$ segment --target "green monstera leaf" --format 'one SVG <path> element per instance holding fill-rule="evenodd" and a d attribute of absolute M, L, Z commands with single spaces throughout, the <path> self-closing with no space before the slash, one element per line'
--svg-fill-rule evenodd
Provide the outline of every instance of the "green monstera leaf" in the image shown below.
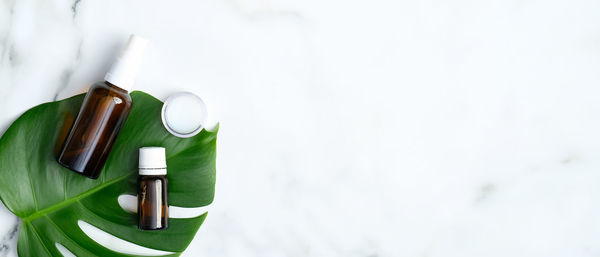
<path fill-rule="evenodd" d="M 18 240 L 18 252 L 21 257 L 62 256 L 59 248 L 65 248 L 77 256 L 133 256 L 111 250 L 90 238 L 80 226 L 85 223 L 138 246 L 164 251 L 167 256 L 178 256 L 189 244 L 206 217 L 206 213 L 197 217 L 177 219 L 171 218 L 168 229 L 160 231 L 144 231 L 137 229 L 137 214 L 125 210 L 118 204 L 119 195 L 136 195 L 137 161 L 139 148 L 145 146 L 161 146 L 167 148 L 167 156 L 169 187 L 169 205 L 181 207 L 199 207 L 208 205 L 213 201 L 215 180 L 216 144 L 217 132 L 203 131 L 194 137 L 183 139 L 171 135 L 163 127 L 160 120 L 162 102 L 145 93 L 137 91 L 131 94 L 134 103 L 132 111 L 117 140 L 100 177 L 95 180 L 84 177 L 59 165 L 56 160 L 57 153 L 81 105 L 84 95 L 78 95 L 61 101 L 42 104 L 27 111 L 12 124 L 0 139 L 0 198 L 8 209 L 23 220 Z"/>

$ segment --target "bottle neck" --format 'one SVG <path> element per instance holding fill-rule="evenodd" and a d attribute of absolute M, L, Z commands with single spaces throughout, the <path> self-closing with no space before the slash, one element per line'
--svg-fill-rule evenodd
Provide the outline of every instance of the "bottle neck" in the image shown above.
<path fill-rule="evenodd" d="M 166 174 L 160 175 L 147 175 L 139 174 L 138 176 L 143 179 L 162 179 L 166 178 Z"/>
<path fill-rule="evenodd" d="M 139 170 L 138 174 L 141 176 L 166 176 L 167 172 L 166 166 L 165 168 L 139 168 Z"/>
<path fill-rule="evenodd" d="M 124 93 L 128 93 L 128 91 L 122 88 L 107 81 L 105 81 L 105 84 L 109 86 L 111 88 L 115 89 L 117 91 Z"/>

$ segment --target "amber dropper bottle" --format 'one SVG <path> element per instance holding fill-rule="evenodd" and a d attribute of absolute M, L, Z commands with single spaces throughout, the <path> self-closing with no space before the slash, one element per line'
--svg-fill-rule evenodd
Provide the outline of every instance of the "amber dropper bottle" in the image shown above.
<path fill-rule="evenodd" d="M 64 143 L 58 158 L 59 163 L 75 172 L 90 178 L 96 179 L 100 174 L 116 139 L 129 114 L 132 107 L 132 101 L 128 92 L 132 86 L 139 68 L 147 41 L 139 36 L 131 35 L 126 47 L 106 75 L 104 82 L 97 83 L 90 87 L 85 97 L 78 115 Z"/>
<path fill-rule="evenodd" d="M 143 230 L 155 230 L 166 229 L 168 226 L 168 209 L 167 186 L 168 182 L 166 176 L 167 172 L 165 154 L 165 148 L 159 147 L 144 147 L 139 149 L 139 157 L 138 196 L 138 227 Z"/>

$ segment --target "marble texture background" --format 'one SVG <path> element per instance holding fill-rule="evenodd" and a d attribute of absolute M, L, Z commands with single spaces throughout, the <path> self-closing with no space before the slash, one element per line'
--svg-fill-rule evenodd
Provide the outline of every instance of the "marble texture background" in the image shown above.
<path fill-rule="evenodd" d="M 195 92 L 207 102 L 212 122 L 221 122 L 218 146 L 217 194 L 206 221 L 184 256 L 365 256 L 475 257 L 480 256 L 600 256 L 600 157 L 600 118 L 600 2 L 589 0 L 422 1 L 260 0 L 211 0 L 189 1 L 102 0 L 1 0 L 0 11 L 0 133 L 23 111 L 40 103 L 64 98 L 83 91 L 93 82 L 101 79 L 126 38 L 132 31 L 152 40 L 135 88 L 162 98 L 180 89 Z M 0 257 L 14 257 L 19 220 L 0 205 Z"/>

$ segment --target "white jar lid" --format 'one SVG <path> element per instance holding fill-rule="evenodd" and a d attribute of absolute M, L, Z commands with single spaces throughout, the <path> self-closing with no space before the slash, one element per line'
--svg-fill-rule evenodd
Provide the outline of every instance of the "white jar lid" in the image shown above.
<path fill-rule="evenodd" d="M 185 138 L 191 137 L 199 133 L 205 126 L 207 118 L 207 109 L 205 104 L 199 96 L 189 92 L 180 92 L 169 96 L 163 105 L 161 115 L 162 121 L 165 128 L 172 134 L 178 137 Z"/>

